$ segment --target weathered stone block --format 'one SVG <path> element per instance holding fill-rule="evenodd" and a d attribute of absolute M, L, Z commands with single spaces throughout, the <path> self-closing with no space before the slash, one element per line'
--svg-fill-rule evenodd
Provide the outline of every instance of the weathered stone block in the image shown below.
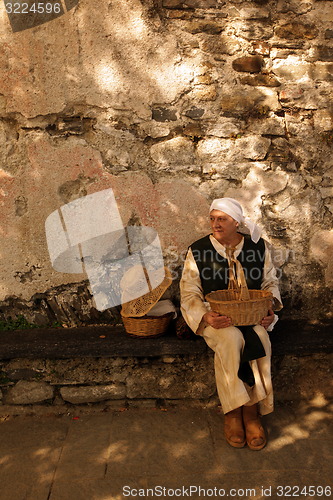
<path fill-rule="evenodd" d="M 278 169 L 275 171 L 264 168 L 263 169 L 259 162 L 253 166 L 242 184 L 242 189 L 246 193 L 251 193 L 251 198 L 245 201 L 245 205 L 250 212 L 259 215 L 258 206 L 261 202 L 261 198 L 264 193 L 273 195 L 284 190 L 288 182 L 289 176 L 286 172 Z M 229 193 L 225 196 L 229 196 L 233 197 L 232 193 Z"/>
<path fill-rule="evenodd" d="M 313 80 L 331 82 L 333 79 L 333 64 L 331 63 L 330 63 L 319 62 L 314 64 L 312 70 L 309 75 Z"/>
<path fill-rule="evenodd" d="M 234 37 L 221 34 L 219 37 L 212 35 L 205 35 L 202 42 L 201 46 L 204 51 L 208 52 L 213 54 L 215 59 L 218 60 L 225 58 L 225 55 L 232 55 L 239 51 L 241 47 L 240 42 Z"/>
<path fill-rule="evenodd" d="M 213 35 L 217 35 L 221 33 L 224 29 L 224 24 L 223 26 L 220 22 L 208 21 L 201 20 L 199 21 L 192 21 L 188 23 L 186 27 L 187 31 L 188 31 L 193 34 L 202 33 L 207 33 Z"/>
<path fill-rule="evenodd" d="M 284 118 L 273 115 L 269 117 L 264 120 L 255 120 L 248 126 L 247 131 L 261 135 L 269 135 L 282 136 L 286 134 L 285 125 L 286 127 Z"/>
<path fill-rule="evenodd" d="M 253 52 L 262 56 L 269 56 L 270 54 L 271 47 L 269 43 L 267 42 L 262 41 L 258 40 L 260 41 L 253 41 L 251 45 L 252 45 L 252 49 L 251 52 Z"/>
<path fill-rule="evenodd" d="M 182 398 L 197 399 L 203 399 L 212 396 L 215 392 L 215 384 L 213 370 L 205 373 L 198 373 L 193 377 L 188 368 L 188 378 L 184 379 L 179 373 L 165 372 L 162 371 L 158 372 L 152 369 L 147 369 L 136 372 L 134 376 L 129 376 L 127 380 L 127 398 L 139 398 L 184 399 Z"/>
<path fill-rule="evenodd" d="M 146 122 L 148 123 L 140 124 L 139 127 L 138 127 L 143 137 L 147 137 L 157 138 L 164 137 L 168 136 L 170 132 L 170 128 L 166 125 L 161 125 L 157 123 L 151 122 Z"/>
<path fill-rule="evenodd" d="M 236 115 L 242 114 L 251 110 L 259 100 L 258 96 L 251 95 L 247 94 L 244 94 L 237 92 L 232 93 L 224 94 L 221 99 L 221 109 L 225 114 Z"/>
<path fill-rule="evenodd" d="M 233 153 L 235 154 L 230 154 L 230 157 L 222 157 L 214 162 L 209 163 L 209 162 L 203 164 L 202 173 L 208 175 L 211 180 L 212 178 L 214 183 L 211 187 L 208 181 L 205 186 L 202 186 L 202 192 L 207 192 L 211 198 L 214 192 L 213 198 L 220 197 L 221 193 L 225 193 L 229 187 L 229 184 L 225 183 L 224 179 L 233 179 L 238 180 L 245 177 L 251 169 L 253 165 L 252 163 L 243 160 L 241 154 Z"/>
<path fill-rule="evenodd" d="M 7 376 L 11 381 L 26 380 L 36 379 L 36 378 L 41 376 L 41 372 L 30 368 L 16 368 L 18 369 L 8 370 L 7 372 Z"/>
<path fill-rule="evenodd" d="M 48 400 L 53 398 L 54 391 L 51 386 L 44 382 L 33 382 L 20 380 L 15 386 L 10 388 L 7 393 L 5 399 L 5 404 L 32 404 Z"/>
<path fill-rule="evenodd" d="M 199 123 L 192 123 L 187 125 L 183 128 L 183 132 L 185 136 L 193 138 L 196 137 L 196 138 L 201 137 L 204 135 L 203 131 Z"/>
<path fill-rule="evenodd" d="M 71 387 L 62 387 L 60 390 L 61 395 L 64 400 L 73 404 L 93 403 L 110 399 L 123 399 L 126 395 L 126 389 L 124 384 L 115 383 L 105 386 L 97 386 Z"/>
<path fill-rule="evenodd" d="M 189 98 L 194 100 L 205 101 L 214 101 L 217 97 L 217 90 L 215 86 L 213 85 L 196 85 L 193 89 L 189 94 Z"/>
<path fill-rule="evenodd" d="M 333 167 L 331 167 L 324 173 L 321 184 L 324 188 L 325 187 L 333 186 Z"/>
<path fill-rule="evenodd" d="M 291 160 L 290 145 L 286 139 L 282 138 L 274 138 L 272 141 L 271 147 L 267 156 L 267 160 L 271 162 L 282 166 L 289 163 Z"/>
<path fill-rule="evenodd" d="M 192 10 L 188 9 L 169 9 L 165 11 L 167 19 L 173 19 L 190 20 L 193 18 L 193 14 Z"/>
<path fill-rule="evenodd" d="M 161 122 L 176 121 L 177 117 L 176 110 L 168 108 L 161 107 L 157 107 L 152 110 L 152 119 L 156 121 Z"/>
<path fill-rule="evenodd" d="M 320 46 L 316 47 L 316 58 L 320 61 L 330 62 L 333 61 L 333 47 L 323 46 Z"/>
<path fill-rule="evenodd" d="M 258 74 L 260 75 L 251 76 L 247 76 L 243 77 L 240 79 L 241 83 L 246 84 L 252 86 L 258 86 L 275 87 L 279 87 L 281 84 L 277 78 L 275 76 L 266 74 Z"/>
<path fill-rule="evenodd" d="M 321 193 L 322 198 L 329 198 L 329 197 L 333 198 L 333 187 L 329 186 L 331 187 L 319 187 L 320 195 Z"/>
<path fill-rule="evenodd" d="M 280 93 L 280 100 L 284 102 L 288 102 L 299 99 L 303 96 L 304 92 L 303 88 L 299 86 L 294 86 L 292 87 L 285 87 Z"/>
<path fill-rule="evenodd" d="M 163 0 L 162 2 L 162 6 L 165 8 L 177 9 L 186 8 L 190 8 L 188 7 L 190 6 L 186 5 L 186 1 L 178 0 Z"/>
<path fill-rule="evenodd" d="M 226 157 L 230 156 L 231 152 L 235 150 L 235 141 L 228 139 L 216 138 L 211 138 L 205 139 L 199 142 L 197 149 L 197 154 L 200 162 L 218 163 L 221 161 L 225 161 Z"/>
<path fill-rule="evenodd" d="M 185 111 L 185 115 L 193 119 L 198 119 L 202 117 L 204 115 L 205 111 L 203 108 L 199 108 L 195 106 L 192 106 L 191 108 Z"/>
<path fill-rule="evenodd" d="M 238 89 L 233 92 L 224 94 L 221 99 L 221 104 L 222 112 L 226 115 L 239 117 L 244 119 L 245 116 L 252 116 L 258 118 L 262 118 L 267 117 L 270 111 L 275 111 L 281 108 L 279 103 L 276 92 L 267 88 L 258 89 L 252 88 L 250 89 L 244 89 L 241 93 Z"/>
<path fill-rule="evenodd" d="M 250 41 L 257 40 L 267 40 L 274 36 L 274 27 L 269 23 L 260 23 L 255 20 L 248 23 L 241 22 L 236 28 L 237 32 L 239 36 L 244 38 Z"/>
<path fill-rule="evenodd" d="M 333 109 L 322 109 L 314 111 L 314 123 L 315 129 L 319 130 L 320 131 L 329 131 L 333 129 Z"/>
<path fill-rule="evenodd" d="M 238 18 L 246 20 L 265 19 L 270 18 L 270 10 L 265 7 L 245 7 L 241 8 L 231 7 L 228 11 L 228 16 L 231 18 Z"/>
<path fill-rule="evenodd" d="M 242 72 L 246 72 L 255 73 L 260 72 L 264 64 L 264 61 L 262 57 L 258 55 L 254 55 L 256 56 L 246 56 L 236 59 L 232 62 L 232 66 L 235 71 Z"/>
<path fill-rule="evenodd" d="M 271 143 L 271 139 L 266 138 L 255 135 L 251 135 L 237 139 L 235 146 L 239 151 L 241 156 L 246 159 L 257 160 L 263 160 L 268 152 Z"/>
<path fill-rule="evenodd" d="M 164 8 L 179 9 L 183 9 L 204 8 L 204 9 L 211 8 L 219 8 L 221 4 L 218 0 L 163 0 L 162 4 Z"/>
<path fill-rule="evenodd" d="M 270 53 L 272 60 L 277 59 L 285 59 L 290 56 L 295 55 L 295 50 L 293 49 L 288 49 L 272 48 L 271 52 Z"/>
<path fill-rule="evenodd" d="M 181 168 L 189 165 L 193 165 L 194 161 L 194 144 L 190 139 L 183 137 L 175 137 L 175 138 L 153 145 L 149 151 L 154 162 L 158 164 L 159 168 L 168 169 L 177 166 Z"/>
<path fill-rule="evenodd" d="M 224 138 L 236 137 L 238 133 L 240 133 L 242 127 L 240 122 L 234 121 L 230 119 L 226 119 L 226 120 L 222 122 L 218 121 L 211 126 L 207 128 L 206 133 L 208 136 L 212 136 Z"/>
<path fill-rule="evenodd" d="M 312 64 L 305 62 L 294 56 L 290 56 L 285 60 L 275 60 L 273 63 L 272 69 L 275 75 L 279 78 L 284 78 L 292 82 L 299 81 L 313 73 L 314 66 Z"/>
<path fill-rule="evenodd" d="M 318 30 L 315 25 L 311 24 L 305 24 L 297 22 L 291 22 L 278 27 L 275 30 L 275 34 L 281 38 L 290 39 L 296 39 L 298 38 L 311 39 L 315 38 L 318 34 Z"/>
<path fill-rule="evenodd" d="M 277 6 L 277 11 L 280 12 L 285 13 L 292 12 L 296 14 L 303 14 L 310 11 L 313 7 L 312 3 L 307 0 L 279 0 Z"/>

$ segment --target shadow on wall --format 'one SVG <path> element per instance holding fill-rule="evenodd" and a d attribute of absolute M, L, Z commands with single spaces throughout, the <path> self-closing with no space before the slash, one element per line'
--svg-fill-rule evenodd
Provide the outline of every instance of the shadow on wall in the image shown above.
<path fill-rule="evenodd" d="M 275 119 L 281 111 L 281 105 L 276 95 L 272 100 L 268 87 L 253 88 L 250 82 L 241 85 L 224 60 L 220 60 L 213 39 L 223 31 L 223 17 L 217 22 L 186 20 L 186 13 L 173 21 L 151 1 L 143 8 L 140 1 L 90 2 L 60 2 L 72 11 L 34 29 L 14 33 L 5 51 L 11 70 L 0 84 L 0 91 L 7 99 L 7 112 L 16 114 L 25 126 L 21 124 L 20 137 L 26 141 L 30 162 L 24 173 L 31 181 L 23 186 L 20 178 L 8 175 L 8 193 L 16 182 L 17 198 L 24 196 L 31 208 L 38 209 L 40 222 L 65 202 L 110 187 L 114 189 L 124 224 L 131 220 L 157 229 L 166 252 L 178 256 L 186 250 L 187 245 L 210 230 L 206 216 L 212 192 L 219 196 L 231 196 L 243 203 L 248 215 L 254 216 L 281 247 L 287 244 L 294 248 L 303 248 L 295 258 L 304 254 L 304 236 L 290 222 L 302 206 L 304 226 L 310 227 L 314 218 L 321 222 L 324 216 L 314 212 L 309 202 L 310 188 L 300 181 L 298 172 L 276 171 L 280 166 L 272 160 L 274 173 L 263 171 L 261 162 L 278 149 L 271 134 L 267 134 L 263 125 L 272 110 Z M 241 40 L 247 43 L 254 38 L 269 39 L 273 31 L 273 25 L 256 20 L 238 19 L 233 25 L 239 38 L 234 54 L 241 50 Z M 46 248 L 42 227 L 35 233 L 33 216 L 22 209 L 21 237 L 40 242 L 37 258 L 45 262 Z M 211 138 L 209 129 L 221 116 L 238 125 L 241 135 Z M 257 64 L 251 78 L 261 74 L 263 58 L 257 57 L 250 64 Z M 182 38 L 176 40 L 171 23 L 183 27 Z M 263 128 L 260 144 L 251 128 L 257 124 Z M 187 57 L 194 35 L 199 35 L 197 49 Z M 286 260 L 281 265 L 295 273 L 296 263 Z M 216 62 L 219 74 L 205 70 L 212 61 Z M 218 159 L 229 154 L 229 161 L 217 169 Z M 247 151 L 242 161 L 229 151 Z M 18 278 L 32 269 L 32 265 L 20 270 Z M 306 282 L 308 271 L 304 266 L 300 277 Z M 196 113 L 202 113 L 202 122 L 198 124 Z M 31 256 L 36 251 L 27 243 Z M 208 166 L 206 170 L 201 166 L 204 161 Z"/>

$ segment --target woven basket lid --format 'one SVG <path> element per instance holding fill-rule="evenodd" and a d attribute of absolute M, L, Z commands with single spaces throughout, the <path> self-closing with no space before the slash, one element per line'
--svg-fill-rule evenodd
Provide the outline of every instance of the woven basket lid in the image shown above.
<path fill-rule="evenodd" d="M 128 301 L 123 303 L 121 312 L 122 316 L 127 317 L 139 317 L 143 316 L 148 313 L 151 308 L 158 302 L 164 293 L 171 284 L 172 282 L 172 277 L 170 272 L 168 268 L 164 266 L 164 277 L 162 282 L 155 288 L 133 300 Z M 149 276 L 146 269 L 144 268 L 145 274 L 149 285 Z"/>

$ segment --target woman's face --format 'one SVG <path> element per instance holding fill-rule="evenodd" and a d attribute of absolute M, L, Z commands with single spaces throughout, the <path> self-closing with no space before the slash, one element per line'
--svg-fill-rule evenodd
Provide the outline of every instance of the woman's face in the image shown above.
<path fill-rule="evenodd" d="M 237 221 L 227 214 L 221 211 L 213 209 L 210 213 L 210 222 L 212 230 L 213 235 L 218 241 L 223 240 L 229 240 L 235 237 L 237 233 L 238 225 Z"/>

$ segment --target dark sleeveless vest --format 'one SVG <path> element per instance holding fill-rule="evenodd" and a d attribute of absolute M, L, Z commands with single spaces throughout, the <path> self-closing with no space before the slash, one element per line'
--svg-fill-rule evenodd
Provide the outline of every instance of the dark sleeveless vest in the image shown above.
<path fill-rule="evenodd" d="M 196 241 L 190 246 L 199 271 L 204 294 L 205 295 L 213 291 L 220 290 L 228 288 L 228 261 L 217 252 L 213 246 L 208 235 Z M 265 254 L 265 246 L 264 241 L 261 237 L 258 242 L 254 244 L 249 235 L 244 235 L 244 242 L 242 250 L 237 258 L 243 267 L 246 280 L 249 289 L 260 289 L 262 283 Z"/>

